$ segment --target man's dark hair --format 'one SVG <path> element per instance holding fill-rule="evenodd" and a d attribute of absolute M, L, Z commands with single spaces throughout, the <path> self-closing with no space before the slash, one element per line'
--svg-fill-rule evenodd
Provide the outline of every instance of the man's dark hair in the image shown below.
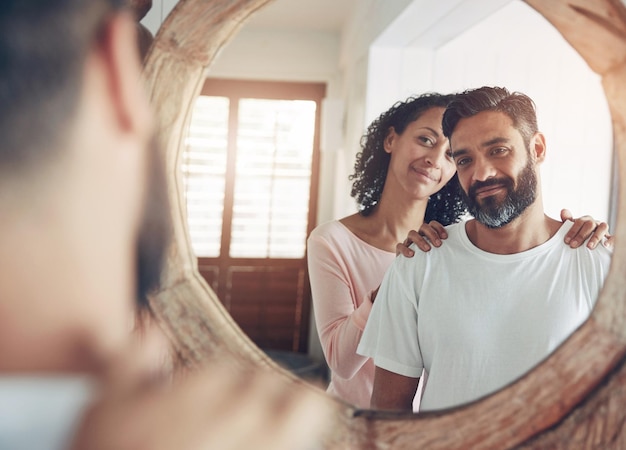
<path fill-rule="evenodd" d="M 408 125 L 416 120 L 425 112 L 434 107 L 446 108 L 454 96 L 434 93 L 429 93 L 416 97 L 411 97 L 403 102 L 398 102 L 372 122 L 368 128 L 366 133 L 361 139 L 361 151 L 357 154 L 353 174 L 348 178 L 353 181 L 351 196 L 355 198 L 359 206 L 359 213 L 365 216 L 370 214 L 378 203 L 382 194 L 391 157 L 384 149 L 384 142 L 391 128 L 398 134 L 402 134 Z M 456 222 L 466 210 L 460 192 L 460 186 L 456 175 L 437 193 L 432 195 L 427 206 L 425 221 L 436 220 L 445 225 Z"/>
<path fill-rule="evenodd" d="M 63 145 L 68 121 L 73 117 L 81 90 L 82 68 L 88 49 L 98 36 L 107 13 L 127 6 L 125 0 L 1 0 L 0 5 L 0 137 L 0 176 L 21 172 L 45 161 L 52 159 Z"/>
<path fill-rule="evenodd" d="M 498 87 L 484 87 L 465 91 L 456 95 L 454 100 L 449 104 L 444 114 L 442 125 L 444 135 L 450 139 L 455 127 L 461 119 L 470 117 L 484 111 L 497 111 L 505 114 L 512 119 L 514 126 L 521 134 L 527 149 L 533 136 L 538 130 L 535 105 L 533 101 L 527 95 L 517 92 L 510 93 L 506 88 Z"/>

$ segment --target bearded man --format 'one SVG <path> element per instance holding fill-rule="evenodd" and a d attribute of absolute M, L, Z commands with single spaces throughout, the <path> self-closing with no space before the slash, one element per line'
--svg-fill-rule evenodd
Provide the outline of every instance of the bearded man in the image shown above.
<path fill-rule="evenodd" d="M 420 410 L 438 410 L 470 402 L 500 389 L 526 373 L 551 353 L 587 318 L 593 307 L 609 268 L 611 251 L 601 245 L 594 251 L 582 246 L 573 250 L 563 242 L 572 223 L 555 220 L 545 215 L 541 195 L 539 167 L 546 157 L 545 135 L 538 131 L 535 106 L 528 96 L 496 87 L 483 87 L 460 93 L 445 111 L 442 130 L 449 140 L 459 179 L 472 219 L 447 227 L 447 244 L 425 253 L 417 252 L 413 258 L 397 258 L 385 276 L 358 349 L 359 353 L 373 358 L 376 366 L 371 408 L 390 410 L 411 410 L 420 375 L 427 374 Z"/>

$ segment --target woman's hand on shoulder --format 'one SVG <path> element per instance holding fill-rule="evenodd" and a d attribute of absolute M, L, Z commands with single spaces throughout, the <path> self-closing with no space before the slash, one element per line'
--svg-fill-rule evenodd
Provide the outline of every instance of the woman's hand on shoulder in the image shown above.
<path fill-rule="evenodd" d="M 432 222 L 422 224 L 418 231 L 413 230 L 409 231 L 407 238 L 403 242 L 396 245 L 396 256 L 401 254 L 406 257 L 413 257 L 414 251 L 408 247 L 413 243 L 424 252 L 428 252 L 431 248 L 431 244 L 439 248 L 442 244 L 442 240 L 445 240 L 448 236 L 444 226 L 436 221 L 430 221 Z"/>
<path fill-rule="evenodd" d="M 577 248 L 583 244 L 588 239 L 586 246 L 590 249 L 594 249 L 604 239 L 603 245 L 608 248 L 613 248 L 614 242 L 614 237 L 609 232 L 609 228 L 608 223 L 594 220 L 591 216 L 587 215 L 574 219 L 571 212 L 564 208 L 561 212 L 561 220 L 564 222 L 569 220 L 573 222 L 574 224 L 565 236 L 565 243 L 572 248 Z"/>

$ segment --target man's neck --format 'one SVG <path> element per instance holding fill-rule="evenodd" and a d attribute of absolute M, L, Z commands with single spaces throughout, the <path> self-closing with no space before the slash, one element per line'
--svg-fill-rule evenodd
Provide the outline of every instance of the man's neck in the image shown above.
<path fill-rule="evenodd" d="M 522 252 L 538 246 L 549 240 L 563 224 L 545 215 L 540 205 L 532 205 L 525 211 L 510 223 L 500 228 L 489 228 L 475 219 L 468 221 L 465 226 L 468 237 L 475 246 L 486 252 L 497 254 L 513 254 Z"/>

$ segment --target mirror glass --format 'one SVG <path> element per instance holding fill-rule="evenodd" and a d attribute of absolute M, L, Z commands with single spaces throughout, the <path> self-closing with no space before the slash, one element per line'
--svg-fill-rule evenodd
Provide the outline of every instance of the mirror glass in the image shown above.
<path fill-rule="evenodd" d="M 315 1 L 316 9 L 307 12 L 305 7 L 295 11 L 289 1 L 277 0 L 258 13 L 222 51 L 206 74 L 211 79 L 282 81 L 324 85 L 323 103 L 312 106 L 309 98 L 282 105 L 259 104 L 246 97 L 237 107 L 254 120 L 260 111 L 274 110 L 270 127 L 290 127 L 272 137 L 288 142 L 296 136 L 310 144 L 307 149 L 272 159 L 271 164 L 282 164 L 300 175 L 318 165 L 316 203 L 311 204 L 311 191 L 304 186 L 311 178 L 289 174 L 296 183 L 281 186 L 282 177 L 264 181 L 272 185 L 270 197 L 254 197 L 255 189 L 248 189 L 249 205 L 257 205 L 262 201 L 282 205 L 285 193 L 302 195 L 301 210 L 290 209 L 284 215 L 310 218 L 313 205 L 314 225 L 349 215 L 355 211 L 348 178 L 351 173 L 360 138 L 369 122 L 398 100 L 427 91 L 454 92 L 482 85 L 499 85 L 528 94 L 537 103 L 539 126 L 548 140 L 548 155 L 542 170 L 544 206 L 547 214 L 558 219 L 560 208 L 570 208 L 576 217 L 587 213 L 614 226 L 611 206 L 612 148 L 610 119 L 600 80 L 545 19 L 521 1 L 488 1 L 478 10 L 468 2 L 403 1 L 359 3 L 355 1 L 335 2 L 327 9 Z M 280 303 L 264 303 L 264 307 L 237 304 L 232 300 L 248 294 L 235 292 L 239 286 L 255 287 L 271 281 L 288 296 L 293 292 L 284 286 L 307 284 L 301 267 L 283 266 L 282 260 L 296 258 L 279 250 L 270 253 L 234 256 L 248 260 L 222 281 L 236 290 L 221 298 L 241 326 L 260 336 L 266 336 L 268 327 L 275 331 L 280 327 L 277 323 L 258 324 L 258 317 L 295 317 L 299 335 L 287 330 L 292 345 L 288 350 L 296 370 L 318 372 L 323 358 L 312 315 L 301 311 L 310 306 L 306 298 L 292 308 Z M 207 167 L 211 167 L 211 214 L 206 223 L 222 223 L 229 208 L 233 225 L 231 239 L 235 234 L 236 206 L 220 203 L 228 184 L 228 163 L 224 153 L 206 154 Z M 208 128 L 216 131 L 208 137 L 214 146 L 228 146 L 227 125 L 233 118 L 227 97 L 214 94 L 197 102 L 209 104 Z M 319 122 L 318 139 L 319 162 L 312 155 L 315 150 L 315 130 L 308 125 L 286 125 L 282 118 L 312 117 Z M 339 22 L 313 28 L 315 13 L 345 8 Z M 295 224 L 284 222 L 278 235 L 294 234 L 301 244 L 286 244 L 287 250 L 302 256 L 302 231 L 291 233 Z M 205 263 L 209 284 L 215 288 L 218 274 L 213 264 Z M 225 241 L 220 227 L 206 242 Z M 266 260 L 256 266 L 250 259 L 274 259 L 271 273 Z M 240 163 L 253 171 L 251 155 Z M 239 215 L 254 215 L 259 211 L 243 209 Z M 267 223 L 266 219 L 253 223 L 256 229 Z M 297 354 L 308 354 L 307 360 L 298 361 Z M 260 238 L 243 246 L 251 249 Z M 271 351 L 271 338 L 263 348 Z M 263 150 L 252 148 L 250 152 L 257 155 Z M 205 250 L 215 256 L 217 248 Z M 261 86 L 269 92 L 270 84 Z"/>

